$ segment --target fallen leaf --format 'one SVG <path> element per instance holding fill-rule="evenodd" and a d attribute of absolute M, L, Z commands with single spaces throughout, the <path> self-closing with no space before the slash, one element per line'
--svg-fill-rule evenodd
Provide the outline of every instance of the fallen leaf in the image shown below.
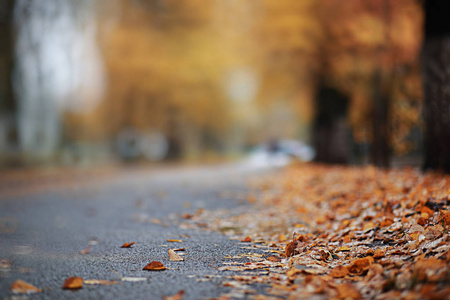
<path fill-rule="evenodd" d="M 132 248 L 130 247 L 136 243 L 134 242 L 130 242 L 132 243 L 127 242 L 120 247 L 121 248 Z"/>
<path fill-rule="evenodd" d="M 338 295 L 338 299 L 361 299 L 362 297 L 360 293 L 355 287 L 353 284 L 349 283 L 345 283 L 341 284 L 336 287 L 337 289 Z"/>
<path fill-rule="evenodd" d="M 240 241 L 245 242 L 251 242 L 252 240 L 252 238 L 251 237 L 247 235 L 243 240 Z"/>
<path fill-rule="evenodd" d="M 381 249 L 376 249 L 374 253 L 373 258 L 380 258 L 385 256 L 385 251 Z"/>
<path fill-rule="evenodd" d="M 166 239 L 167 242 L 183 242 L 183 240 L 177 239 Z"/>
<path fill-rule="evenodd" d="M 280 234 L 279 236 L 278 234 L 278 240 L 279 242 L 283 242 L 287 241 L 287 239 L 285 235 L 284 234 Z"/>
<path fill-rule="evenodd" d="M 147 265 L 143 268 L 143 270 L 154 271 L 159 271 L 166 270 L 166 268 L 161 262 L 155 261 L 153 261 Z"/>
<path fill-rule="evenodd" d="M 267 260 L 273 262 L 279 262 L 282 260 L 278 257 L 274 256 L 271 256 L 267 257 Z"/>
<path fill-rule="evenodd" d="M 78 289 L 82 288 L 83 284 L 83 279 L 80 277 L 70 277 L 66 279 L 63 285 L 63 289 Z"/>
<path fill-rule="evenodd" d="M 80 251 L 81 256 L 82 255 L 85 255 L 89 253 L 91 248 L 91 245 L 88 245 L 86 249 Z"/>
<path fill-rule="evenodd" d="M 350 251 L 350 248 L 346 246 L 341 246 L 343 247 L 339 247 L 339 248 L 335 250 L 336 252 L 343 251 Z"/>
<path fill-rule="evenodd" d="M 368 257 L 360 258 L 353 261 L 348 267 L 349 272 L 358 275 L 360 275 L 367 271 L 370 266 L 374 261 L 374 258 L 369 256 Z"/>
<path fill-rule="evenodd" d="M 120 283 L 114 280 L 102 280 L 94 279 L 90 279 L 88 280 L 84 280 L 83 283 L 89 285 L 109 285 L 118 284 Z"/>
<path fill-rule="evenodd" d="M 330 275 L 331 277 L 335 278 L 339 278 L 344 277 L 349 274 L 349 271 L 347 267 L 340 265 L 331 270 Z"/>
<path fill-rule="evenodd" d="M 297 240 L 293 240 L 286 245 L 285 249 L 285 253 L 286 257 L 290 257 L 295 254 L 294 253 L 296 247 L 298 243 Z"/>
<path fill-rule="evenodd" d="M 19 279 L 17 280 L 11 284 L 10 289 L 11 292 L 15 294 L 27 294 L 38 293 L 42 292 L 42 290 L 22 280 Z"/>
<path fill-rule="evenodd" d="M 184 258 L 183 258 L 179 255 L 172 249 L 168 249 L 169 260 L 172 261 L 184 261 Z"/>
<path fill-rule="evenodd" d="M 173 251 L 186 251 L 186 248 L 176 248 L 178 249 L 173 249 Z"/>
<path fill-rule="evenodd" d="M 184 290 L 180 290 L 177 294 L 170 296 L 165 296 L 164 295 L 163 300 L 182 300 L 184 294 Z"/>

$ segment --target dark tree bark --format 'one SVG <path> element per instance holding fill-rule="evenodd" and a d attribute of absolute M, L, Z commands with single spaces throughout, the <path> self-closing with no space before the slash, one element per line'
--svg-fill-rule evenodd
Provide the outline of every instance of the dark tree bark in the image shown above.
<path fill-rule="evenodd" d="M 316 117 L 314 122 L 313 137 L 316 154 L 315 161 L 324 163 L 339 164 L 346 164 L 349 162 L 350 150 L 349 133 L 346 124 L 346 118 L 349 98 L 334 88 L 321 84 L 320 83 L 316 97 Z"/>
<path fill-rule="evenodd" d="M 18 140 L 16 126 L 16 105 L 13 92 L 12 79 L 12 74 L 14 59 L 14 53 L 13 18 L 14 0 L 4 0 L 0 6 L 0 130 L 4 131 L 0 133 L 5 136 L 0 141 L 0 151 L 13 152 L 17 146 Z"/>
<path fill-rule="evenodd" d="M 0 5 L 0 112 L 13 112 L 15 108 L 15 104 L 13 100 L 12 85 L 11 77 L 13 65 L 13 59 L 14 55 L 13 51 L 14 47 L 13 46 L 14 42 L 13 38 L 12 21 L 14 2 L 13 0 L 5 0 L 4 4 Z"/>
<path fill-rule="evenodd" d="M 423 55 L 422 59 L 423 71 L 424 95 L 425 96 L 424 109 L 425 130 L 424 135 L 424 169 L 439 170 L 450 174 L 450 19 L 448 16 L 450 9 L 450 1 L 446 0 L 429 0 L 424 2 L 425 20 L 425 35 L 423 47 Z"/>
<path fill-rule="evenodd" d="M 371 147 L 371 160 L 374 165 L 385 168 L 389 167 L 390 163 L 391 150 L 390 145 L 390 131 L 389 108 L 390 99 L 383 87 L 382 76 L 380 70 L 378 70 L 374 73 L 373 84 L 373 113 L 372 117 L 373 135 L 373 139 Z"/>

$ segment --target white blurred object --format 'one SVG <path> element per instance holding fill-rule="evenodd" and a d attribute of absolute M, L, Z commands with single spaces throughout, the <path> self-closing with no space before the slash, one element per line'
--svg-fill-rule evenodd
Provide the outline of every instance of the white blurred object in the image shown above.
<path fill-rule="evenodd" d="M 314 149 L 300 141 L 294 140 L 280 140 L 258 146 L 251 152 L 248 158 L 244 163 L 245 166 L 252 168 L 273 168 L 282 167 L 287 165 L 295 160 L 306 161 L 311 161 L 315 155 Z"/>
<path fill-rule="evenodd" d="M 149 160 L 154 161 L 159 161 L 165 158 L 168 154 L 169 146 L 167 139 L 162 133 L 156 132 L 151 132 L 142 136 L 140 143 L 140 149 L 143 156 Z"/>

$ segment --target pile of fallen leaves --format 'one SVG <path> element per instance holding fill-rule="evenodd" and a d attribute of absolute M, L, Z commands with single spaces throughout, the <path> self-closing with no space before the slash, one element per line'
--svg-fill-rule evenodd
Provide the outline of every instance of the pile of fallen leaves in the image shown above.
<path fill-rule="evenodd" d="M 188 218 L 181 226 L 189 228 L 195 226 L 224 232 L 243 245 L 244 253 L 235 257 L 229 257 L 231 261 L 216 269 L 220 271 L 239 271 L 242 275 L 229 276 L 224 285 L 235 288 L 235 292 L 222 296 L 234 298 L 250 294 L 250 298 L 279 297 L 293 299 L 449 299 L 450 295 L 450 239 L 448 233 L 450 222 L 450 176 L 438 174 L 423 174 L 413 169 L 383 171 L 372 167 L 335 167 L 316 165 L 300 165 L 289 168 L 282 174 L 259 183 L 260 192 L 247 198 L 255 205 L 245 213 L 225 217 L 222 212 L 211 213 L 203 212 Z M 267 285 L 264 295 L 258 295 L 251 286 L 260 283 Z"/>

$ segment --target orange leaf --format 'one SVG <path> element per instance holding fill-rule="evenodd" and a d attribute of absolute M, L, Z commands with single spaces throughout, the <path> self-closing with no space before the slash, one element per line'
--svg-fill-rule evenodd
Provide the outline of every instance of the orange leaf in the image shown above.
<path fill-rule="evenodd" d="M 183 242 L 183 240 L 177 239 L 166 239 L 167 242 Z"/>
<path fill-rule="evenodd" d="M 152 262 L 144 267 L 143 270 L 154 271 L 159 271 L 166 270 L 166 267 L 160 262 L 156 261 L 152 261 Z"/>
<path fill-rule="evenodd" d="M 251 242 L 252 240 L 253 239 L 249 236 L 247 236 L 242 240 L 240 241 L 245 242 Z"/>
<path fill-rule="evenodd" d="M 131 242 L 131 243 L 128 242 L 124 244 L 119 248 L 130 248 L 133 244 L 134 246 L 135 242 Z"/>
<path fill-rule="evenodd" d="M 287 239 L 285 235 L 284 234 L 280 234 L 278 237 L 278 241 L 280 242 L 284 242 L 288 240 Z"/>
<path fill-rule="evenodd" d="M 450 213 L 449 211 L 441 210 L 440 211 L 440 219 L 444 221 L 446 225 L 447 224 L 450 224 Z"/>
<path fill-rule="evenodd" d="M 63 285 L 63 289 L 78 289 L 82 288 L 83 284 L 83 279 L 80 277 L 70 277 L 66 279 Z"/>
<path fill-rule="evenodd" d="M 334 278 L 338 278 L 345 277 L 347 274 L 348 276 L 349 271 L 347 267 L 340 265 L 331 270 L 330 275 L 330 276 Z"/>
<path fill-rule="evenodd" d="M 361 299 L 362 297 L 359 291 L 350 283 L 344 283 L 337 286 L 338 298 L 341 299 Z"/>
<path fill-rule="evenodd" d="M 359 275 L 363 274 L 370 266 L 374 261 L 374 258 L 370 256 L 362 258 L 360 258 L 353 261 L 348 267 L 350 273 L 353 273 Z"/>
<path fill-rule="evenodd" d="M 85 255 L 89 253 L 91 248 L 91 245 L 88 245 L 86 249 L 80 251 L 81 256 L 82 255 Z"/>
<path fill-rule="evenodd" d="M 26 294 L 37 293 L 42 292 L 42 290 L 24 281 L 19 279 L 20 280 L 17 280 L 11 284 L 10 289 L 11 292 L 17 294 Z"/>
<path fill-rule="evenodd" d="M 427 206 L 423 206 L 421 209 L 421 214 L 428 214 L 428 216 L 432 216 L 434 213 L 434 211 L 428 207 Z"/>
<path fill-rule="evenodd" d="M 170 296 L 165 296 L 164 295 L 163 300 L 182 300 L 184 294 L 184 290 L 180 290 L 177 294 Z"/>
<path fill-rule="evenodd" d="M 183 258 L 179 255 L 172 249 L 170 249 L 168 250 L 169 260 L 172 261 L 184 261 L 184 258 Z"/>
<path fill-rule="evenodd" d="M 385 256 L 385 251 L 381 249 L 376 249 L 374 253 L 373 258 L 380 258 Z"/>

